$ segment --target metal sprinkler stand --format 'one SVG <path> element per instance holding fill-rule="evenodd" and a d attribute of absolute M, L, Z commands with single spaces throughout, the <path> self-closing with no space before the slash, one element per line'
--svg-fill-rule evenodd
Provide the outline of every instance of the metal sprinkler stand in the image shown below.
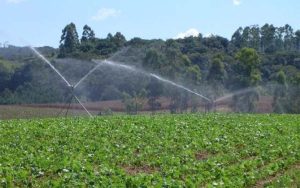
<path fill-rule="evenodd" d="M 67 87 L 69 87 L 72 94 L 74 93 L 74 89 L 75 89 L 74 85 L 70 85 Z"/>
<path fill-rule="evenodd" d="M 205 112 L 216 112 L 216 106 L 217 106 L 215 102 L 216 101 L 209 99 L 211 100 L 207 100 L 205 103 Z"/>
<path fill-rule="evenodd" d="M 67 110 L 65 114 L 65 117 L 67 117 L 69 110 L 71 106 L 72 100 L 73 102 L 74 94 L 74 86 L 72 85 L 68 85 L 68 89 L 69 87 L 70 89 L 71 96 L 70 99 L 67 100 L 67 104 L 68 102 L 67 107 L 68 105 Z"/>
<path fill-rule="evenodd" d="M 91 114 L 81 102 L 78 98 L 74 93 L 75 89 L 75 86 L 70 84 L 71 85 L 68 85 L 69 89 L 70 87 L 71 99 L 70 101 L 67 109 L 66 116 L 67 116 L 69 110 L 72 102 L 73 98 L 81 105 L 90 117 L 93 117 Z"/>
<path fill-rule="evenodd" d="M 86 108 L 79 99 L 74 93 L 74 91 L 77 87 L 79 85 L 91 74 L 100 66 L 103 64 L 108 64 L 106 65 L 114 66 L 132 71 L 136 71 L 144 74 L 145 75 L 155 78 L 165 83 L 170 84 L 177 87 L 194 94 L 206 100 L 207 101 L 206 106 L 205 104 L 207 110 L 214 108 L 216 102 L 198 93 L 193 91 L 185 86 L 181 85 L 152 73 L 145 72 L 134 67 L 119 63 L 114 63 L 110 61 L 107 61 L 107 59 L 104 60 L 99 63 L 95 60 L 91 60 L 96 63 L 96 66 L 92 69 L 74 85 L 71 85 L 59 71 L 53 66 L 49 60 L 48 60 L 33 47 L 29 46 L 30 49 L 40 58 L 46 63 L 57 73 L 70 89 L 72 96 L 70 100 L 69 106 L 68 109 L 69 110 L 73 96 L 77 101 L 87 113 L 90 117 L 94 117 L 92 115 Z"/>

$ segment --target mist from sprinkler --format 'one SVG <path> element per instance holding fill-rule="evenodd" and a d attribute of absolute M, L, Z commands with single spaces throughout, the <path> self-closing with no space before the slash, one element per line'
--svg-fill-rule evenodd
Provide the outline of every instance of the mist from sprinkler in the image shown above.
<path fill-rule="evenodd" d="M 203 99 L 208 103 L 213 105 L 216 102 L 203 95 L 188 88 L 187 87 L 172 81 L 162 77 L 156 74 L 147 72 L 143 70 L 137 68 L 133 66 L 123 64 L 123 63 L 116 62 L 108 60 L 91 60 L 97 65 L 92 69 L 85 75 L 75 84 L 73 85 L 52 65 L 49 60 L 48 60 L 39 52 L 34 48 L 35 47 L 30 46 L 29 47 L 37 56 L 51 67 L 61 78 L 71 90 L 72 94 L 77 101 L 91 118 L 92 116 L 91 114 L 79 99 L 74 93 L 74 90 L 95 71 L 102 65 L 107 66 L 124 69 L 130 71 L 138 72 L 139 73 L 156 79 L 162 82 L 184 90 L 199 97 Z"/>
<path fill-rule="evenodd" d="M 44 57 L 41 53 L 37 51 L 34 47 L 30 46 L 29 47 L 34 53 L 35 54 L 43 61 L 49 65 L 60 77 L 65 83 L 66 83 L 67 87 L 71 88 L 71 90 L 72 94 L 77 101 L 82 107 L 90 117 L 94 117 L 92 115 L 83 104 L 79 99 L 74 93 L 75 86 L 71 85 L 63 75 L 53 66 L 49 60 Z"/>

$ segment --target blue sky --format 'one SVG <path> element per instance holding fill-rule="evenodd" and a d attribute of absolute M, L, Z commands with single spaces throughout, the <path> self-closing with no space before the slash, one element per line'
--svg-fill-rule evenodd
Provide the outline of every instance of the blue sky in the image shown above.
<path fill-rule="evenodd" d="M 41 46 L 45 45 L 58 47 L 62 29 L 68 23 L 73 22 L 76 24 L 78 32 L 81 36 L 83 25 L 88 24 L 95 32 L 97 37 L 106 37 L 109 32 L 112 33 L 119 31 L 128 39 L 135 37 L 139 37 L 149 39 L 158 38 L 165 39 L 185 36 L 187 34 L 196 34 L 198 31 L 204 35 L 215 34 L 230 38 L 233 32 L 240 26 L 246 26 L 256 24 L 262 25 L 266 23 L 271 23 L 278 27 L 288 23 L 295 29 L 300 29 L 300 0 L 0 0 L 0 43 L 7 41 L 11 44 L 16 45 L 26 45 Z"/>

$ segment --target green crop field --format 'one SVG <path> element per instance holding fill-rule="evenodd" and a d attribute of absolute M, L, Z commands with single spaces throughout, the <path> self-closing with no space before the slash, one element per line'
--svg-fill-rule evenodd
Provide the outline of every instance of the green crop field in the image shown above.
<path fill-rule="evenodd" d="M 272 186 L 277 187 L 300 187 L 300 115 L 255 115 L 223 114 L 185 115 L 127 116 L 113 116 L 99 117 L 91 119 L 85 118 L 18 120 L 0 121 L 0 187 L 119 187 L 254 187 Z"/>

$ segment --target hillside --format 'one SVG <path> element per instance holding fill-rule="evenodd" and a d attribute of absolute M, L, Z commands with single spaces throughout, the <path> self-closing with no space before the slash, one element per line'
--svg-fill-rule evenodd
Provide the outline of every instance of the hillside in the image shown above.
<path fill-rule="evenodd" d="M 235 96 L 234 110 L 248 112 L 255 111 L 255 103 L 257 96 L 261 94 L 274 96 L 273 110 L 295 113 L 299 113 L 300 100 L 298 96 L 300 79 L 300 30 L 294 31 L 292 27 L 288 25 L 277 27 L 266 23 L 263 27 L 254 26 L 239 28 L 233 34 L 230 40 L 220 36 L 203 37 L 200 33 L 198 37 L 189 37 L 182 39 L 156 40 L 146 40 L 139 38 L 128 40 L 119 32 L 113 35 L 109 33 L 106 38 L 96 38 L 93 30 L 89 26 L 84 26 L 82 37 L 78 37 L 75 24 L 71 23 L 66 26 L 63 31 L 59 48 L 43 47 L 36 49 L 51 61 L 54 66 L 73 84 L 78 81 L 95 66 L 91 59 L 107 59 L 136 67 L 148 72 L 155 73 L 175 82 L 181 84 L 214 100 L 232 92 L 237 92 L 246 88 L 263 88 L 263 92 L 257 90 L 240 95 Z M 69 101 L 69 90 L 56 74 L 27 47 L 20 47 L 10 46 L 6 48 L 0 48 L 0 56 L 2 56 L 0 74 L 0 104 L 64 103 Z M 127 99 L 128 111 L 133 110 L 129 103 L 137 103 L 135 98 L 147 98 L 149 104 L 153 110 L 159 108 L 158 97 L 166 97 L 171 99 L 170 110 L 174 112 L 186 111 L 188 100 L 193 100 L 195 96 L 137 72 L 130 72 L 112 67 L 101 67 L 88 77 L 75 92 L 82 100 L 87 102 L 123 99 L 125 105 Z M 5 68 L 9 64 L 10 69 Z"/>

